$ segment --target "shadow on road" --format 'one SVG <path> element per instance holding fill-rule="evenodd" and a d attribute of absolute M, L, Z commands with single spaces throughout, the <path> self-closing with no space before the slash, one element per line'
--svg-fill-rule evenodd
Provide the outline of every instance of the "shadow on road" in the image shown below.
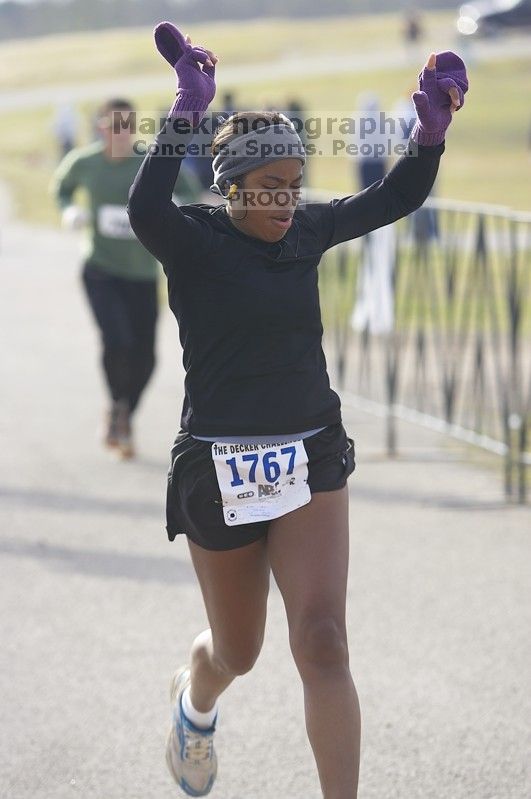
<path fill-rule="evenodd" d="M 0 498 L 3 504 L 19 504 L 30 510 L 34 509 L 55 510 L 67 512 L 86 512 L 105 515 L 115 514 L 138 517 L 153 517 L 162 520 L 164 511 L 163 496 L 160 502 L 136 501 L 130 497 L 126 499 L 114 499 L 76 494 L 69 492 L 48 491 L 29 488 L 0 487 Z"/>
<path fill-rule="evenodd" d="M 408 491 L 403 488 L 381 487 L 364 485 L 359 487 L 354 481 L 351 485 L 351 500 L 354 504 L 358 499 L 373 505 L 379 505 L 391 503 L 396 506 L 410 506 L 426 508 L 466 511 L 472 512 L 477 511 L 493 511 L 506 510 L 511 507 L 502 499 L 488 499 L 482 500 L 473 496 L 469 498 L 465 496 L 461 497 L 451 494 L 442 494 L 438 495 L 436 486 L 433 494 L 428 494 L 419 490 L 415 491 Z"/>
<path fill-rule="evenodd" d="M 115 579 L 119 578 L 143 582 L 154 582 L 175 585 L 196 581 L 195 574 L 191 565 L 168 554 L 168 557 L 151 556 L 144 553 L 130 554 L 123 552 L 83 549 L 78 550 L 53 545 L 40 541 L 31 542 L 5 538 L 0 540 L 0 553 L 19 558 L 26 558 L 44 561 L 54 570 L 73 572 L 84 575 Z"/>

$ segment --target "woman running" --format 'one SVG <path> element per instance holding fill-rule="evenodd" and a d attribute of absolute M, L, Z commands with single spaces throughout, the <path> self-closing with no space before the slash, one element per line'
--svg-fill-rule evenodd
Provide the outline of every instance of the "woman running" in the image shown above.
<path fill-rule="evenodd" d="M 444 148 L 444 133 L 467 88 L 465 64 L 451 52 L 431 56 L 420 77 L 420 91 L 415 94 L 418 115 L 409 156 L 402 157 L 384 179 L 359 194 L 327 203 L 311 203 L 297 209 L 306 154 L 288 118 L 273 112 L 237 112 L 219 127 L 213 142 L 215 189 L 227 199 L 223 206 L 172 204 L 171 193 L 193 129 L 215 95 L 215 54 L 194 45 L 168 22 L 155 28 L 156 46 L 177 72 L 179 89 L 168 119 L 139 172 L 130 193 L 129 215 L 137 236 L 166 269 L 170 307 L 177 318 L 186 373 L 181 428 L 172 450 L 167 497 L 167 529 L 169 540 L 186 533 L 210 625 L 192 644 L 189 663 L 174 674 L 171 691 L 173 718 L 167 744 L 167 764 L 178 785 L 190 796 L 208 795 L 216 778 L 217 762 L 213 744 L 220 695 L 236 677 L 252 669 L 263 642 L 270 571 L 274 574 L 285 604 L 291 650 L 304 687 L 306 725 L 325 799 L 353 799 L 357 796 L 360 726 L 358 699 L 349 668 L 345 613 L 349 544 L 347 479 L 354 469 L 353 443 L 342 426 L 339 396 L 330 388 L 321 342 L 322 333 L 316 269 L 325 250 L 401 218 L 420 206 L 431 189 Z"/>
<path fill-rule="evenodd" d="M 157 287 L 159 270 L 156 261 L 136 239 L 128 220 L 126 206 L 130 185 L 138 170 L 140 159 L 133 149 L 133 136 L 129 127 L 120 127 L 119 133 L 113 130 L 114 114 L 125 117 L 136 112 L 130 101 L 119 97 L 104 102 L 96 117 L 97 141 L 69 152 L 55 172 L 53 189 L 58 205 L 63 209 L 63 226 L 76 229 L 87 225 L 87 235 L 84 243 L 85 259 L 82 275 L 82 281 L 93 316 L 101 335 L 101 359 L 109 400 L 102 437 L 104 445 L 126 460 L 135 454 L 132 426 L 134 415 L 155 368 L 155 346 L 158 305 Z M 190 202 L 198 198 L 200 186 L 183 172 L 176 190 Z M 86 193 L 90 208 L 88 212 L 73 203 L 80 189 Z"/>

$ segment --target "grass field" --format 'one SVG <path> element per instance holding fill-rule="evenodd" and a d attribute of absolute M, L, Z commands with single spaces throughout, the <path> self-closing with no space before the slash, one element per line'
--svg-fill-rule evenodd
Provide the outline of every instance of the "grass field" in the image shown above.
<path fill-rule="evenodd" d="M 151 29 L 135 29 L 43 37 L 38 40 L 18 40 L 0 45 L 0 90 L 34 86 L 36 78 L 35 64 L 39 63 L 38 80 L 44 85 L 50 85 L 143 74 L 167 74 L 166 65 L 154 47 Z M 277 59 L 290 52 L 293 57 L 342 51 L 371 52 L 381 46 L 390 48 L 401 47 L 401 18 L 397 13 L 374 16 L 353 16 L 296 21 L 268 19 L 239 25 L 233 22 L 186 26 L 186 30 L 195 42 L 203 43 L 218 54 L 226 65 L 245 64 Z M 455 15 L 433 13 L 426 17 L 426 47 L 449 35 Z"/>
<path fill-rule="evenodd" d="M 528 145 L 529 109 L 522 99 L 531 95 L 531 59 L 509 59 L 503 62 L 471 64 L 469 70 L 471 87 L 464 110 L 457 115 L 448 136 L 437 188 L 439 197 L 500 204 L 523 210 L 531 209 L 530 183 L 531 157 Z M 142 29 L 15 42 L 0 46 L 0 89 L 6 87 L 7 76 L 11 87 L 28 88 L 34 84 L 34 64 L 38 62 L 41 85 L 150 74 L 161 75 L 161 91 L 133 96 L 141 115 L 152 115 L 169 106 L 168 73 L 152 44 L 151 31 Z M 295 22 L 284 20 L 233 26 L 218 25 L 189 27 L 194 39 L 206 42 L 222 55 L 225 64 L 263 62 L 272 55 L 280 57 L 294 41 L 294 55 L 313 53 L 330 54 L 344 47 L 348 53 L 401 48 L 399 18 L 393 14 L 369 17 Z M 370 88 L 378 93 L 383 110 L 390 110 L 399 97 L 414 87 L 417 71 L 399 61 L 394 69 L 313 77 L 290 77 L 232 86 L 223 81 L 221 68 L 218 92 L 234 90 L 238 107 L 249 108 L 270 104 L 283 109 L 287 99 L 294 96 L 301 101 L 308 116 L 351 116 L 359 93 Z M 47 191 L 57 161 L 51 128 L 54 108 L 42 106 L 29 113 L 19 111 L 0 114 L 4 156 L 0 165 L 0 178 L 7 180 L 12 191 L 18 215 L 38 223 L 56 223 L 58 217 Z M 330 189 L 340 195 L 355 191 L 354 162 L 346 156 L 312 158 L 309 177 L 314 187 Z M 428 34 L 424 51 L 450 49 L 454 46 L 453 17 L 447 14 L 426 15 Z M 84 140 L 88 140 L 89 120 L 96 103 L 82 103 L 78 107 L 85 121 Z"/>

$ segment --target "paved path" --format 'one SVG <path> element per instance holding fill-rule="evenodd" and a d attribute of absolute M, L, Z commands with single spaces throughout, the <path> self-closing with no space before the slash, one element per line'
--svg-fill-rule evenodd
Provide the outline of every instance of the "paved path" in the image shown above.
<path fill-rule="evenodd" d="M 1 641 L 0 796 L 12 799 L 170 799 L 178 795 L 165 770 L 163 751 L 168 712 L 166 693 L 171 670 L 186 658 L 190 640 L 206 623 L 184 541 L 168 545 L 163 530 L 164 483 L 169 444 L 178 426 L 182 380 L 175 324 L 167 312 L 161 318 L 158 372 L 138 418 L 139 460 L 122 465 L 101 451 L 95 433 L 104 397 L 96 361 L 96 338 L 80 292 L 75 236 L 11 225 L 2 230 L 0 255 L 1 441 L 0 487 Z M 531 789 L 528 746 L 531 715 L 530 652 L 529 510 L 503 505 L 498 474 L 466 465 L 443 440 L 407 425 L 401 430 L 402 458 L 391 464 L 381 456 L 381 424 L 370 417 L 346 411 L 344 420 L 357 442 L 359 467 L 350 484 L 352 543 L 348 611 L 352 664 L 363 705 L 364 729 L 360 799 L 528 799 Z M 283 608 L 277 589 L 272 589 L 265 646 L 255 670 L 235 684 L 223 699 L 218 741 L 220 776 L 211 799 L 317 799 L 320 794 L 303 726 L 301 690 L 289 654 Z"/>
<path fill-rule="evenodd" d="M 218 83 L 224 87 L 237 86 L 264 81 L 300 77 L 320 77 L 342 73 L 361 73 L 412 66 L 417 72 L 421 65 L 416 52 L 408 56 L 402 48 L 383 51 L 377 49 L 373 52 L 323 53 L 292 57 L 288 54 L 272 63 L 268 61 L 251 64 L 243 68 L 241 64 L 220 66 L 217 72 Z M 166 86 L 169 92 L 174 91 L 174 82 L 169 72 L 161 67 L 156 73 L 145 75 L 125 75 L 121 77 L 96 80 L 79 83 L 67 83 L 21 90 L 0 91 L 0 112 L 27 108 L 93 100 L 101 101 L 102 96 L 145 94 L 154 91 L 162 91 Z M 470 66 L 477 62 L 489 62 L 530 56 L 531 36 L 519 35 L 492 41 L 461 41 L 448 44 L 462 54 Z"/>

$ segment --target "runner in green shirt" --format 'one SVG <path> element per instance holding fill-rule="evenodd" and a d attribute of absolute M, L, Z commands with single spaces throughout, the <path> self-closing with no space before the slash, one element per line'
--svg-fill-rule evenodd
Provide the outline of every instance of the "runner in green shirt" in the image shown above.
<path fill-rule="evenodd" d="M 70 228 L 87 227 L 83 251 L 83 282 L 89 303 L 102 337 L 102 362 L 111 401 L 105 420 L 104 443 L 125 458 L 134 456 L 131 417 L 152 374 L 155 364 L 155 332 L 157 316 L 157 282 L 159 270 L 156 260 L 138 241 L 131 228 L 126 210 L 129 190 L 143 158 L 133 152 L 133 138 L 128 128 L 116 132 L 112 130 L 113 112 L 118 111 L 125 117 L 135 109 L 128 100 L 116 99 L 105 103 L 98 114 L 97 123 L 100 141 L 72 151 L 63 159 L 55 174 L 53 190 L 58 203 L 63 210 L 63 223 Z M 196 201 L 201 188 L 192 176 L 186 174 L 177 181 L 176 190 L 180 203 Z M 73 199 L 79 188 L 85 190 L 88 201 L 88 211 L 74 204 Z"/>

